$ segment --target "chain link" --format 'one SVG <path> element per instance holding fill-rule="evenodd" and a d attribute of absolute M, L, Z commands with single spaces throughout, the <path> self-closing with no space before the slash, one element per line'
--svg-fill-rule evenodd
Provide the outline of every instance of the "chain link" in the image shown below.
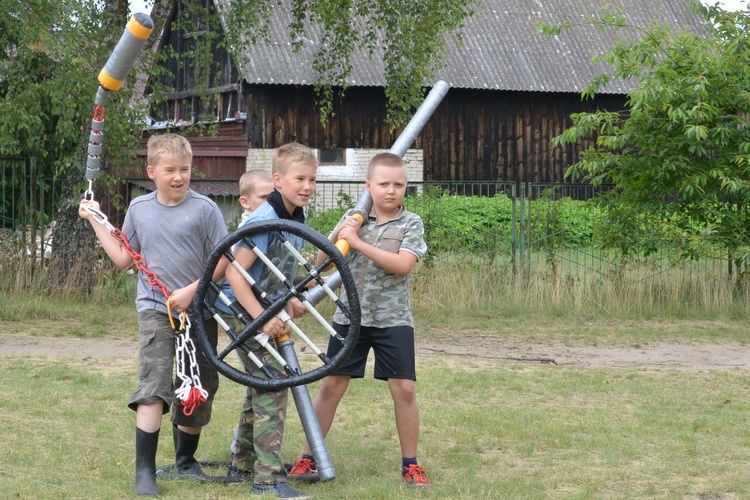
<path fill-rule="evenodd" d="M 187 416 L 191 416 L 196 408 L 207 399 L 208 393 L 202 386 L 199 373 L 199 367 L 196 358 L 196 348 L 189 334 L 191 324 L 188 317 L 185 326 L 185 335 L 177 335 L 176 350 L 176 356 L 177 364 L 176 369 L 178 378 L 182 381 L 181 385 L 175 392 L 175 396 L 183 402 L 183 413 Z M 185 354 L 188 358 L 190 373 L 188 376 L 185 372 L 184 359 Z"/>

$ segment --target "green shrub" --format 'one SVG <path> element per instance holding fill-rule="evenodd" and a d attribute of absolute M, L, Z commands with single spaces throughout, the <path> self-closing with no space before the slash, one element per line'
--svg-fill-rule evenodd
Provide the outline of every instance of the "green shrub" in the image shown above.
<path fill-rule="evenodd" d="M 447 194 L 437 187 L 425 187 L 424 193 L 408 196 L 405 200 L 406 208 L 422 217 L 425 228 L 425 237 L 431 256 L 468 252 L 480 255 L 511 251 L 515 241 L 513 230 L 514 221 L 521 221 L 520 206 L 508 196 L 501 194 L 492 197 L 482 196 L 462 196 Z M 604 209 L 593 203 L 565 198 L 555 200 L 545 197 L 531 202 L 530 218 L 525 226 L 519 224 L 517 231 L 532 229 L 526 236 L 537 243 L 537 247 L 551 249 L 591 245 L 595 233 L 604 213 Z M 322 234 L 328 234 L 346 211 L 355 204 L 345 193 L 339 192 L 338 208 L 324 211 L 309 210 L 308 224 Z"/>
<path fill-rule="evenodd" d="M 306 224 L 320 233 L 324 235 L 328 235 L 344 214 L 348 210 L 354 207 L 355 203 L 349 194 L 341 190 L 337 194 L 337 208 L 326 210 L 319 210 L 313 205 L 309 207 L 307 217 Z"/>

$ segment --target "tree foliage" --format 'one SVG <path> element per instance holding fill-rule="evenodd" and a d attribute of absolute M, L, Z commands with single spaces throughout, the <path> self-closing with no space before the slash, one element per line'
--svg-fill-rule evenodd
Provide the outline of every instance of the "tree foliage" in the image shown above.
<path fill-rule="evenodd" d="M 609 8 L 586 21 L 605 29 L 627 30 L 629 37 L 620 39 L 611 50 L 594 59 L 609 64 L 612 72 L 600 74 L 581 95 L 588 99 L 614 78 L 637 82 L 627 96 L 627 109 L 575 114 L 570 117 L 574 124 L 552 141 L 555 146 L 577 143 L 582 137 L 596 137 L 595 144 L 583 152 L 578 163 L 569 167 L 568 177 L 586 179 L 596 184 L 613 183 L 616 187 L 607 200 L 611 209 L 608 223 L 601 233 L 604 243 L 618 248 L 625 254 L 650 253 L 665 243 L 681 249 L 684 257 L 697 258 L 710 247 L 722 246 L 736 260 L 748 260 L 750 244 L 750 70 L 747 62 L 750 57 L 750 17 L 747 12 L 725 12 L 717 6 L 708 7 L 692 2 L 691 7 L 706 19 L 702 32 L 675 30 L 657 20 L 648 27 L 632 26 L 622 12 Z M 560 27 L 542 26 L 543 32 L 557 33 Z"/>
<path fill-rule="evenodd" d="M 65 180 L 53 241 L 57 267 L 53 286 L 64 284 L 76 262 L 87 262 L 93 250 L 93 239 L 78 218 L 76 209 L 80 194 L 87 186 L 84 182 L 85 160 L 94 97 L 98 84 L 95 78 L 122 32 L 127 20 L 128 5 L 126 0 L 110 0 L 105 3 L 82 0 L 9 0 L 0 12 L 0 156 L 16 156 L 37 157 L 37 175 Z M 140 113 L 144 108 L 132 104 L 129 93 L 123 92 L 111 99 L 107 106 L 105 152 L 100 181 L 97 185 L 97 194 L 113 181 L 107 174 L 110 164 L 131 164 L 135 156 L 133 146 L 140 137 L 141 131 L 132 124 L 142 122 Z"/>

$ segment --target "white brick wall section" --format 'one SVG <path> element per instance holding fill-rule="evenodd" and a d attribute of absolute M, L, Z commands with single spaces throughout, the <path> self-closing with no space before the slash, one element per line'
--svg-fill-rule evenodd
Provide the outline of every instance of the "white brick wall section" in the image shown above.
<path fill-rule="evenodd" d="M 272 157 L 273 149 L 255 149 L 249 148 L 246 164 L 246 170 L 260 169 L 270 171 L 272 170 Z"/>
<path fill-rule="evenodd" d="M 382 152 L 389 152 L 385 149 L 360 149 L 348 148 L 346 152 L 346 165 L 335 165 L 319 166 L 316 178 L 320 181 L 365 182 L 366 170 L 369 160 L 375 155 Z M 407 178 L 409 182 L 421 182 L 424 178 L 423 149 L 409 149 L 403 157 L 407 170 Z M 315 210 L 325 210 L 336 206 L 336 195 L 345 185 L 331 184 L 333 185 L 319 185 L 315 203 Z M 259 169 L 271 171 L 271 161 L 273 149 L 256 149 L 250 148 L 248 152 L 246 170 Z M 355 202 L 361 192 L 361 188 L 358 193 L 351 193 Z"/>

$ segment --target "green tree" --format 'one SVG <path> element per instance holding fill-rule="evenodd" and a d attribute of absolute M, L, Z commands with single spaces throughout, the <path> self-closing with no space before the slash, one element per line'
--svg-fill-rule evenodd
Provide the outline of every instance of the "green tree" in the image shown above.
<path fill-rule="evenodd" d="M 646 27 L 632 26 L 620 10 L 608 9 L 586 21 L 603 29 L 625 30 L 626 36 L 618 40 L 612 49 L 594 59 L 608 64 L 612 71 L 600 75 L 582 93 L 582 99 L 590 98 L 613 78 L 637 82 L 628 94 L 626 110 L 573 114 L 571 118 L 573 125 L 552 141 L 555 146 L 578 143 L 581 138 L 596 137 L 595 144 L 583 152 L 578 163 L 569 167 L 568 177 L 587 179 L 595 184 L 612 183 L 617 187 L 606 200 L 610 207 L 608 223 L 599 233 L 605 244 L 619 249 L 624 255 L 649 254 L 665 243 L 679 249 L 684 258 L 698 258 L 710 249 L 723 248 L 736 262 L 747 261 L 750 244 L 750 124 L 750 68 L 747 63 L 750 58 L 750 18 L 746 12 L 726 12 L 715 6 L 705 7 L 691 0 L 691 8 L 706 19 L 702 32 L 674 31 L 666 24 L 657 21 Z M 543 25 L 541 30 L 549 34 L 573 27 Z"/>
<path fill-rule="evenodd" d="M 109 0 L 103 4 L 82 0 L 10 0 L 0 12 L 0 156 L 36 156 L 39 175 L 67 180 L 54 237 L 56 253 L 65 257 L 57 262 L 63 264 L 56 272 L 59 283 L 65 281 L 75 262 L 89 262 L 94 240 L 77 219 L 76 204 L 82 190 L 85 152 L 97 83 L 96 76 L 107 57 L 108 49 L 114 46 L 127 20 L 128 0 Z M 123 94 L 114 99 L 108 108 L 106 135 L 110 145 L 135 144 L 141 133 L 130 125 L 137 121 L 139 107 L 129 102 L 129 96 Z M 107 147 L 104 172 L 111 163 L 132 161 L 134 155 L 129 148 Z M 101 183 L 110 182 L 105 172 Z"/>

